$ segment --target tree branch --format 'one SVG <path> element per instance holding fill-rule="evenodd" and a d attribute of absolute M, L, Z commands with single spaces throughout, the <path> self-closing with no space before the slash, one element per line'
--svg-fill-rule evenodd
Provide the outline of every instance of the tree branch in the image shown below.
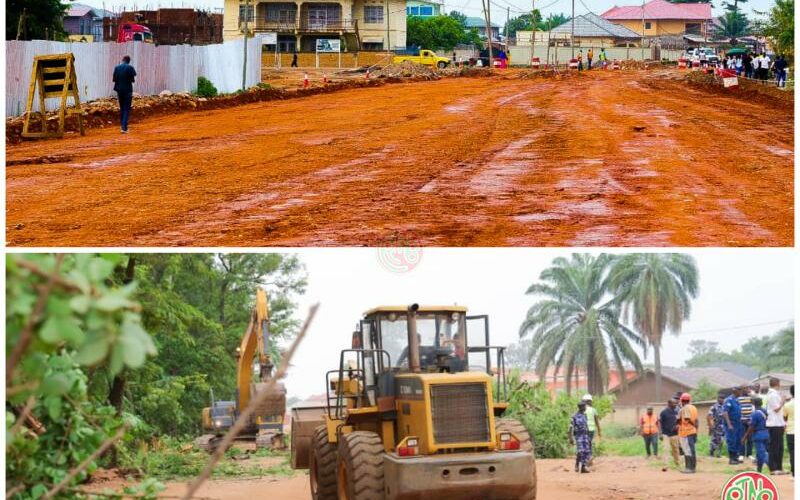
<path fill-rule="evenodd" d="M 268 380 L 266 387 L 253 398 L 231 427 L 215 450 L 208 463 L 200 475 L 188 485 L 187 491 L 182 498 L 186 500 L 191 499 L 205 481 L 209 478 L 215 467 L 224 455 L 226 449 L 231 445 L 235 438 L 245 427 L 255 412 L 256 408 L 260 407 L 272 394 L 278 380 L 284 378 L 289 367 L 291 359 L 306 333 L 319 307 L 318 302 L 310 308 L 308 315 L 300 331 L 283 358 L 274 376 Z"/>

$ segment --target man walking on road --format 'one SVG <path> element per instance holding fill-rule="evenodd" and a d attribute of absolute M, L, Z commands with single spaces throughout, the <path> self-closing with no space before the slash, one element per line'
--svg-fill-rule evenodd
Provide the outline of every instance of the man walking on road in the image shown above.
<path fill-rule="evenodd" d="M 710 443 L 709 448 L 710 457 L 721 457 L 722 443 L 725 436 L 725 421 L 722 415 L 724 408 L 723 404 L 725 397 L 721 392 L 717 398 L 717 402 L 710 408 L 707 417 L 707 421 L 709 428 Z"/>
<path fill-rule="evenodd" d="M 779 379 L 775 378 L 770 378 L 769 383 L 770 387 L 766 395 L 767 405 L 767 413 L 766 426 L 769 436 L 769 468 L 772 475 L 781 475 L 785 473 L 782 469 L 783 457 L 783 446 L 784 432 L 786 423 L 783 417 L 783 409 L 785 401 L 779 391 L 780 383 Z"/>
<path fill-rule="evenodd" d="M 691 404 L 691 396 L 687 393 L 682 393 L 681 398 L 682 406 L 679 413 L 678 426 L 678 433 L 680 437 L 681 447 L 684 453 L 685 469 L 680 472 L 687 473 L 695 473 L 697 461 L 696 450 L 696 446 L 698 422 L 698 413 L 696 407 Z"/>
<path fill-rule="evenodd" d="M 679 438 L 677 429 L 678 413 L 677 407 L 678 401 L 673 398 L 668 401 L 667 406 L 659 415 L 662 436 L 668 436 L 670 452 L 672 456 L 675 466 L 679 466 Z"/>
<path fill-rule="evenodd" d="M 586 404 L 586 413 L 589 436 L 590 446 L 593 450 L 593 443 L 595 435 L 599 438 L 601 437 L 599 417 L 598 416 L 597 411 L 593 406 L 593 399 L 591 394 L 586 394 L 582 397 L 582 401 Z"/>
<path fill-rule="evenodd" d="M 114 91 L 117 92 L 120 109 L 120 113 L 121 133 L 128 133 L 128 122 L 132 103 L 133 85 L 136 76 L 136 72 L 134 68 L 130 63 L 131 59 L 127 55 L 122 58 L 122 63 L 116 66 L 113 72 Z"/>
<path fill-rule="evenodd" d="M 658 438 L 661 431 L 659 418 L 654 413 L 652 407 L 648 407 L 645 414 L 640 417 L 639 428 L 640 435 L 644 438 L 647 459 L 651 457 L 651 449 L 653 457 L 658 457 Z"/>
<path fill-rule="evenodd" d="M 592 457 L 591 442 L 590 444 L 586 410 L 587 406 L 585 401 L 578 402 L 578 411 L 572 416 L 569 431 L 569 439 L 570 443 L 576 445 L 576 453 L 575 472 L 588 473 L 588 464 Z"/>
<path fill-rule="evenodd" d="M 729 465 L 734 465 L 739 464 L 739 450 L 741 445 L 740 441 L 743 433 L 741 419 L 741 410 L 738 398 L 741 393 L 739 387 L 734 387 L 731 394 L 725 399 L 723 404 L 724 410 L 722 414 L 726 425 L 726 443 L 728 448 L 729 460 Z"/>

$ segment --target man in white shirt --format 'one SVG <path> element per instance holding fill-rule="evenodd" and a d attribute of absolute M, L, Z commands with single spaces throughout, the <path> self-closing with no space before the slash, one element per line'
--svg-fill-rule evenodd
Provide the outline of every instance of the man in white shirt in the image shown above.
<path fill-rule="evenodd" d="M 766 398 L 767 417 L 766 424 L 769 436 L 768 465 L 772 475 L 779 475 L 784 474 L 782 469 L 783 457 L 783 446 L 785 423 L 783 416 L 784 397 L 779 393 L 780 381 L 776 378 L 770 378 L 769 383 L 770 388 L 767 393 Z"/>

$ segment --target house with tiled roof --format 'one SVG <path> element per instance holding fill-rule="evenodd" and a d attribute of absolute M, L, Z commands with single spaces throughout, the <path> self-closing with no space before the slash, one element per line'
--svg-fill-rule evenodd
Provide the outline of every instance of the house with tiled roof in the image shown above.
<path fill-rule="evenodd" d="M 640 40 L 641 36 L 636 32 L 620 24 L 615 24 L 592 13 L 587 13 L 575 17 L 574 26 L 572 20 L 566 22 L 542 34 L 537 34 L 537 45 L 540 41 L 539 37 L 545 37 L 549 40 L 569 40 L 574 34 L 575 44 L 579 46 L 609 47 L 626 46 Z"/>
<path fill-rule="evenodd" d="M 619 24 L 645 37 L 661 37 L 689 35 L 703 37 L 711 35 L 709 30 L 713 17 L 710 3 L 672 3 L 666 0 L 651 0 L 643 4 L 627 6 L 614 6 L 599 16 L 615 24 Z"/>
<path fill-rule="evenodd" d="M 115 16 L 111 12 L 78 3 L 71 3 L 63 19 L 63 24 L 65 32 L 69 35 L 71 39 L 78 41 L 90 41 L 88 40 L 102 41 L 103 29 L 103 18 Z"/>
<path fill-rule="evenodd" d="M 677 368 L 664 366 L 661 371 L 662 377 L 662 398 L 657 398 L 655 392 L 655 372 L 651 369 L 647 369 L 628 382 L 625 386 L 619 385 L 608 391 L 616 397 L 615 404 L 625 406 L 639 406 L 661 400 L 665 400 L 677 393 L 687 392 L 691 393 L 699 388 L 702 382 L 706 382 L 722 390 L 728 390 L 733 387 L 750 384 L 750 379 L 719 367 Z"/>

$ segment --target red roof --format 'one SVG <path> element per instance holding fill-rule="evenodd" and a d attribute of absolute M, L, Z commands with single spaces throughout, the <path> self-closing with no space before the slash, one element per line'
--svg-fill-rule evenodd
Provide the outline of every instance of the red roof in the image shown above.
<path fill-rule="evenodd" d="M 642 10 L 644 7 L 644 20 L 708 20 L 712 19 L 711 3 L 688 3 L 676 4 L 663 0 L 652 0 L 643 6 L 635 6 L 613 7 L 602 14 L 601 17 L 608 20 L 639 20 L 643 19 Z"/>
<path fill-rule="evenodd" d="M 524 382 L 534 383 L 542 380 L 549 391 L 554 394 L 566 389 L 566 380 L 562 370 L 557 374 L 552 366 L 547 371 L 544 378 L 540 379 L 534 372 L 524 372 L 520 374 L 520 380 Z M 577 378 L 573 376 L 572 381 L 572 389 L 578 391 L 585 391 L 588 384 L 586 373 L 582 370 L 578 371 Z M 619 372 L 615 369 L 610 369 L 608 375 L 608 391 L 621 385 L 621 378 Z M 626 368 L 625 373 L 626 378 L 629 382 L 638 376 L 635 370 Z"/>

